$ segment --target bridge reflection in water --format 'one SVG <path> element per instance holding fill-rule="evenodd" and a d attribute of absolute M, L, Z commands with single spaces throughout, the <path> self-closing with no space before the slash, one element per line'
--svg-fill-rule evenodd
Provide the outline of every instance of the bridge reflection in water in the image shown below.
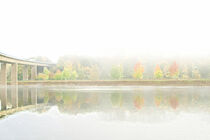
<path fill-rule="evenodd" d="M 3 116 L 14 113 L 18 111 L 21 111 L 32 108 L 35 108 L 37 104 L 37 87 L 32 87 L 22 86 L 18 87 L 18 85 L 13 85 L 9 86 L 2 86 L 0 89 L 0 95 L 1 107 L 0 116 Z M 41 104 L 41 103 L 42 102 L 38 103 Z"/>
<path fill-rule="evenodd" d="M 209 93 L 210 89 L 209 87 L 205 87 L 201 88 L 197 87 L 184 87 L 180 88 L 172 87 L 165 88 L 157 87 L 141 87 L 128 89 L 120 87 L 121 88 L 99 87 L 82 87 L 78 88 L 66 87 L 48 87 L 26 86 L 19 86 L 15 85 L 13 86 L 5 86 L 1 87 L 0 99 L 1 101 L 1 107 L 0 116 L 4 116 L 10 114 L 20 111 L 36 108 L 40 106 L 42 108 L 54 106 L 57 106 L 60 112 L 69 114 L 73 115 L 75 114 L 95 112 L 102 112 L 106 114 L 114 114 L 121 118 L 126 115 L 126 113 L 134 114 L 139 113 L 139 117 L 140 116 L 148 115 L 148 118 L 152 116 L 152 114 L 159 117 L 167 112 L 203 112 L 210 113 L 210 97 Z"/>

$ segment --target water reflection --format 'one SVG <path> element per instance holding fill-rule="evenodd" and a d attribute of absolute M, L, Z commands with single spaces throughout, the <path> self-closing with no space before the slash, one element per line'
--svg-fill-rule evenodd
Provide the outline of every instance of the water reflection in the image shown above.
<path fill-rule="evenodd" d="M 1 106 L 1 110 L 3 110 L 7 109 L 7 86 L 2 87 L 0 88 L 1 94 L 0 92 Z"/>
<path fill-rule="evenodd" d="M 165 111 L 166 112 L 198 112 L 202 111 L 205 112 L 209 112 L 210 108 L 210 94 L 209 96 L 210 87 L 205 87 L 201 88 L 195 87 L 152 87 L 132 87 L 134 88 L 124 87 L 115 88 L 109 87 L 103 87 L 99 88 L 95 87 L 91 87 L 87 90 L 83 88 L 61 87 L 48 87 L 26 86 L 10 86 L 6 87 L 1 87 L 0 91 L 1 109 L 0 116 L 6 115 L 14 113 L 12 112 L 22 111 L 30 106 L 30 109 L 35 108 L 41 104 L 49 107 L 53 106 L 57 106 L 60 112 L 73 115 L 75 114 L 95 112 L 101 112 L 109 114 L 111 112 L 115 114 L 122 112 L 131 114 L 131 115 L 139 112 L 143 115 L 148 113 L 153 114 L 158 113 L 163 115 Z M 150 115 L 148 118 L 152 116 Z"/>
<path fill-rule="evenodd" d="M 12 86 L 4 86 L 0 87 L 0 96 L 1 106 L 0 117 L 3 117 L 7 115 L 10 115 L 16 112 L 25 110 L 33 108 L 35 108 L 37 103 L 37 87 L 19 87 L 16 85 Z M 33 105 L 35 106 L 30 106 Z M 41 105 L 41 102 L 40 103 Z"/>
<path fill-rule="evenodd" d="M 150 140 L 159 139 L 163 140 L 190 139 L 210 139 L 209 131 L 210 127 L 210 94 L 209 96 L 210 87 L 71 87 L 65 86 L 53 87 L 25 86 L 9 86 L 0 88 L 0 99 L 1 103 L 0 120 L 0 131 L 1 139 L 8 140 L 17 140 L 28 139 L 32 140 L 43 139 L 82 139 L 105 140 L 109 139 L 120 140 L 140 139 Z"/>

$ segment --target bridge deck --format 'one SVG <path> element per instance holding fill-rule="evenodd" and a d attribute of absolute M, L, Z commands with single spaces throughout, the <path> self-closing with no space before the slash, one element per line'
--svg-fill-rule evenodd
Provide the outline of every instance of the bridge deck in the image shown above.
<path fill-rule="evenodd" d="M 39 62 L 27 60 L 25 59 L 21 59 L 17 58 L 4 54 L 0 52 L 0 62 L 12 63 L 16 63 L 26 65 L 31 65 L 44 66 L 48 67 L 53 65 L 55 64 L 49 63 Z"/>

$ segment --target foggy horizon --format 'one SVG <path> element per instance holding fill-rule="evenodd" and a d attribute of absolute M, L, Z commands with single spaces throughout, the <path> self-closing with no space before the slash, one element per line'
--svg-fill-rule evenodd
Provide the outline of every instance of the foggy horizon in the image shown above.
<path fill-rule="evenodd" d="M 76 53 L 66 53 L 54 56 L 49 55 L 51 54 L 45 55 L 38 54 L 36 55 L 28 55 L 25 50 L 23 53 L 17 53 L 6 51 L 4 51 L 0 50 L 1 53 L 3 53 L 12 57 L 16 57 L 22 59 L 29 59 L 39 57 L 45 57 L 47 58 L 54 63 L 57 63 L 59 59 L 60 58 L 65 56 L 72 57 L 76 57 L 98 59 L 96 58 L 105 59 L 114 59 L 118 58 L 119 59 L 134 58 L 140 60 L 168 60 L 175 61 L 181 59 L 194 61 L 193 60 L 199 59 L 197 60 L 208 59 L 209 61 L 210 57 L 210 53 L 206 52 L 200 53 L 202 52 L 194 53 L 190 52 L 186 53 L 187 52 L 174 53 L 160 52 L 162 53 L 144 51 L 133 53 L 135 52 L 129 52 L 125 53 L 121 52 L 117 53 L 112 53 L 108 54 L 104 53 L 100 54 L 101 53 L 97 53 L 94 55 L 86 54 L 82 52 Z"/>
<path fill-rule="evenodd" d="M 65 0 L 60 3 L 53 1 L 46 0 L 33 2 L 24 0 L 18 1 L 13 0 L 11 5 L 9 1 L 2 1 L 0 5 L 0 19 L 5 22 L 0 22 L 0 51 L 9 55 L 24 58 L 39 56 L 46 56 L 54 62 L 58 60 L 59 56 L 68 55 L 91 56 L 95 57 L 126 56 L 124 57 L 133 56 L 146 55 L 152 57 L 195 57 L 207 57 L 210 53 L 210 44 L 209 40 L 210 36 L 210 24 L 209 15 L 210 11 L 207 0 L 198 1 L 180 0 L 173 2 L 162 0 L 158 2 L 153 0 L 147 1 L 121 1 L 117 0 L 111 1 L 98 1 L 92 0 L 87 2 L 83 0 L 75 1 L 67 1 Z"/>

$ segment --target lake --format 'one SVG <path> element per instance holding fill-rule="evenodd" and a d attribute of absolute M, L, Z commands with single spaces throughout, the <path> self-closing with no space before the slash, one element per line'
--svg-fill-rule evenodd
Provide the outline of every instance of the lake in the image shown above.
<path fill-rule="evenodd" d="M 127 86 L 117 86 L 113 87 L 105 86 L 98 87 L 82 86 L 21 86 L 9 86 L 5 87 L 1 87 L 0 99 L 1 104 L 0 119 L 0 139 L 3 140 L 86 140 L 141 140 L 195 140 L 210 139 L 210 87 L 189 86 Z"/>

